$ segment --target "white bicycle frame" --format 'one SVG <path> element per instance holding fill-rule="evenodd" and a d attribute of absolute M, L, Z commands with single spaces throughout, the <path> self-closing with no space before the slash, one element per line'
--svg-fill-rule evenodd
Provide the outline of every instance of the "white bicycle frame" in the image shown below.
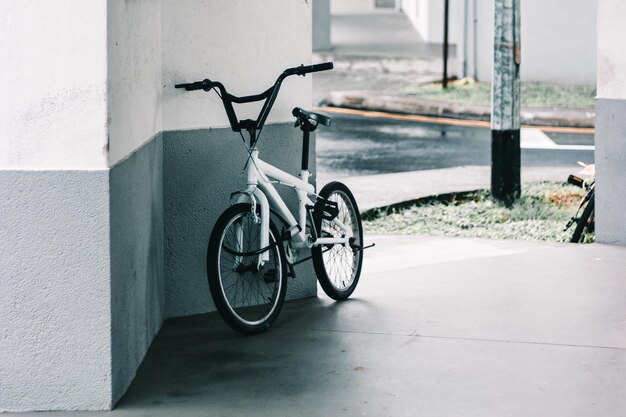
<path fill-rule="evenodd" d="M 289 225 L 291 234 L 290 243 L 293 249 L 310 248 L 314 246 L 333 244 L 339 244 L 348 245 L 352 237 L 352 229 L 344 224 L 337 218 L 331 221 L 344 232 L 343 237 L 318 237 L 313 241 L 311 234 L 306 233 L 307 205 L 314 205 L 309 196 L 317 196 L 314 186 L 308 182 L 310 174 L 308 170 L 301 170 L 300 178 L 289 174 L 260 159 L 258 149 L 252 149 L 247 166 L 247 190 L 237 194 L 237 198 L 233 199 L 232 203 L 248 202 L 252 203 L 252 214 L 261 224 L 259 249 L 269 247 L 269 240 L 270 208 L 274 209 Z M 295 218 L 275 188 L 274 183 L 284 185 L 294 189 L 298 199 L 298 219 Z M 269 260 L 269 250 L 265 250 L 259 256 L 259 266 Z M 260 218 L 256 213 L 257 204 L 260 208 Z"/>

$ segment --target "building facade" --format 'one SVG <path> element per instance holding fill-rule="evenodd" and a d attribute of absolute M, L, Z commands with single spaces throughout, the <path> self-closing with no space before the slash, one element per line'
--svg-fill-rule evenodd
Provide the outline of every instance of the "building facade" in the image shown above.
<path fill-rule="evenodd" d="M 125 392 L 164 319 L 214 310 L 206 279 L 206 247 L 213 223 L 229 202 L 230 192 L 242 187 L 246 180 L 241 174 L 247 154 L 238 134 L 231 131 L 221 102 L 214 94 L 176 90 L 173 84 L 210 78 L 220 81 L 235 95 L 257 94 L 271 85 L 283 69 L 311 61 L 311 2 L 280 0 L 257 2 L 242 0 L 139 0 L 134 2 L 63 0 L 46 1 L 22 0 L 2 3 L 0 17 L 0 81 L 5 89 L 0 108 L 0 323 L 0 411 L 110 409 Z M 271 161 L 287 171 L 299 172 L 300 132 L 293 128 L 291 108 L 311 105 L 311 78 L 288 77 L 260 140 L 260 151 Z M 289 298 L 315 296 L 315 276 L 302 270 L 290 285 Z M 239 118 L 255 118 L 260 106 L 250 105 L 237 110 Z"/>
<path fill-rule="evenodd" d="M 576 1 L 558 0 L 554 1 L 524 0 L 521 4 L 522 80 L 577 85 L 596 85 L 596 0 Z M 450 43 L 457 45 L 458 77 L 472 76 L 481 81 L 491 81 L 493 53 L 494 0 L 449 0 Z M 420 35 L 427 43 L 443 43 L 443 1 L 419 0 L 401 0 L 402 9 L 409 18 Z"/>

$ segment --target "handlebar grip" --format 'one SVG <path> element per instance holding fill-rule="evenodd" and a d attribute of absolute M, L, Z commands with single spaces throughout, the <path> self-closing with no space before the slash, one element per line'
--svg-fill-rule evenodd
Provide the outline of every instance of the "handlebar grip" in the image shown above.
<path fill-rule="evenodd" d="M 333 69 L 334 65 L 332 62 L 328 62 L 324 63 L 305 66 L 301 65 L 298 67 L 290 68 L 284 71 L 284 76 L 295 75 L 299 75 L 303 76 L 308 73 L 323 71 Z"/>
<path fill-rule="evenodd" d="M 578 187 L 583 188 L 584 184 L 584 180 L 580 178 L 573 175 L 569 175 L 567 182 Z"/>
<path fill-rule="evenodd" d="M 315 65 L 306 66 L 302 67 L 302 74 L 316 72 L 328 70 L 330 70 L 334 68 L 334 66 L 333 62 L 325 62 L 327 63 L 313 64 Z"/>
<path fill-rule="evenodd" d="M 214 87 L 215 83 L 214 83 L 208 79 L 204 79 L 206 80 L 189 83 L 177 84 L 176 83 L 175 88 L 185 88 L 186 91 L 203 90 L 208 91 L 212 89 Z"/>

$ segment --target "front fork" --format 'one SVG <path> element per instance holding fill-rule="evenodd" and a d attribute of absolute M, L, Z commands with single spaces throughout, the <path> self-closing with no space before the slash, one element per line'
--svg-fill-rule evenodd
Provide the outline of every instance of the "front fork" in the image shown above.
<path fill-rule="evenodd" d="M 249 186 L 245 191 L 231 194 L 231 205 L 239 203 L 251 203 L 251 215 L 255 224 L 260 224 L 260 230 L 259 249 L 270 246 L 269 237 L 269 216 L 270 210 L 267 198 L 262 191 L 255 186 Z M 241 223 L 235 223 L 235 231 L 238 247 L 243 249 L 243 227 Z M 257 266 L 261 269 L 266 262 L 269 261 L 269 250 L 265 250 L 258 255 Z M 235 256 L 235 263 L 240 264 L 243 260 L 243 256 Z M 257 205 L 260 205 L 260 210 L 257 210 Z"/>

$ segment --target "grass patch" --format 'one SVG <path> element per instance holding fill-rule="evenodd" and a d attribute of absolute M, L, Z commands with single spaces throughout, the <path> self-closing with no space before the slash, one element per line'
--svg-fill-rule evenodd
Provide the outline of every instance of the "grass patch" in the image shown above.
<path fill-rule="evenodd" d="M 580 200 L 584 194 L 583 190 L 565 183 L 552 182 L 524 183 L 522 197 L 512 207 L 507 207 L 492 200 L 489 191 L 485 190 L 467 194 L 462 198 L 449 201 L 438 201 L 395 210 L 389 213 L 381 210 L 378 214 L 371 216 L 363 222 L 365 230 L 370 233 L 392 233 L 416 235 L 475 237 L 498 239 L 538 240 L 561 242 L 568 242 L 573 232 L 573 228 L 563 231 L 568 220 L 574 215 Z"/>
<path fill-rule="evenodd" d="M 522 83 L 521 88 L 522 107 L 571 108 L 593 108 L 595 103 L 596 88 L 587 86 L 568 86 L 555 84 L 537 83 Z M 440 100 L 482 105 L 491 105 L 491 84 L 478 82 L 471 79 L 463 79 L 450 82 L 447 90 L 442 89 L 441 83 L 418 84 L 409 87 L 405 90 L 406 94 L 418 96 L 425 99 Z"/>

